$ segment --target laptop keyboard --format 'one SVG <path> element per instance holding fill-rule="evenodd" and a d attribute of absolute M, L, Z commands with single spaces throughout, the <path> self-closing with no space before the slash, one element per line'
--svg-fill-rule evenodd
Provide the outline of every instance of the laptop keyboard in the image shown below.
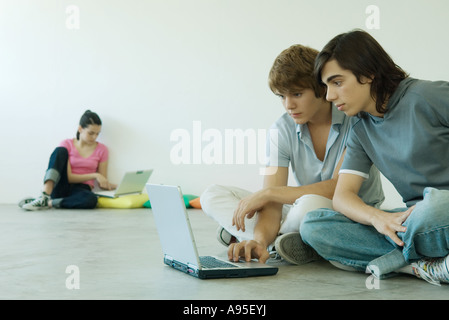
<path fill-rule="evenodd" d="M 201 256 L 200 258 L 200 262 L 202 266 L 202 267 L 209 268 L 236 268 L 238 267 L 230 263 L 224 262 L 226 261 L 219 260 L 213 257 L 209 256 Z"/>

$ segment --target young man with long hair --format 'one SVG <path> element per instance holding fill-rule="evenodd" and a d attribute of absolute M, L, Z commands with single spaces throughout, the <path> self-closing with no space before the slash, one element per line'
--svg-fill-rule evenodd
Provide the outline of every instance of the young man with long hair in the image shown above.
<path fill-rule="evenodd" d="M 325 100 L 324 90 L 313 78 L 313 67 L 318 51 L 301 45 L 293 45 L 280 53 L 274 62 L 269 75 L 269 87 L 281 100 L 285 112 L 271 127 L 267 145 L 267 165 L 263 188 L 253 193 L 236 187 L 215 185 L 208 188 L 200 197 L 203 211 L 219 223 L 218 238 L 222 244 L 229 246 L 228 255 L 231 260 L 256 258 L 265 263 L 274 244 L 276 252 L 285 260 L 294 264 L 303 264 L 320 258 L 313 250 L 302 242 L 299 232 L 299 228 L 302 218 L 309 210 L 332 207 L 332 199 L 336 183 L 338 169 L 344 156 L 345 144 L 351 120 L 344 113 L 333 108 L 331 103 Z M 367 203 L 378 207 L 384 199 L 378 170 L 373 167 L 371 177 L 365 182 L 360 194 Z M 290 165 L 298 186 L 287 186 L 289 170 Z"/>
<path fill-rule="evenodd" d="M 326 88 L 326 98 L 348 116 L 357 116 L 348 138 L 346 155 L 341 168 L 333 200 L 334 210 L 316 210 L 308 213 L 303 222 L 301 230 L 304 241 L 313 247 L 323 258 L 362 271 L 368 270 L 381 279 L 400 271 L 413 274 L 432 283 L 449 282 L 449 83 L 442 81 L 431 82 L 411 78 L 398 66 L 372 36 L 360 29 L 336 36 L 326 45 L 317 57 L 315 64 L 315 76 Z M 369 177 L 369 169 L 374 164 L 394 186 L 408 207 L 389 212 L 370 206 L 363 202 L 357 194 L 362 182 Z"/>

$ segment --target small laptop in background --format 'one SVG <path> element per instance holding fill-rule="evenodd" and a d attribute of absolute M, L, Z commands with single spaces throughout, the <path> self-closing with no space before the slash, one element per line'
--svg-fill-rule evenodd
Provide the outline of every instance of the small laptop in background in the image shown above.
<path fill-rule="evenodd" d="M 164 257 L 164 263 L 178 270 L 201 279 L 237 277 L 262 276 L 273 275 L 277 273 L 279 268 L 254 261 L 248 262 L 240 262 L 236 263 L 211 256 L 199 256 L 197 248 L 180 187 L 164 185 L 147 184 L 146 187 L 151 204 L 152 210 Z"/>
<path fill-rule="evenodd" d="M 143 190 L 151 175 L 154 170 L 145 170 L 141 171 L 126 172 L 122 179 L 120 183 L 115 190 L 103 190 L 97 186 L 94 190 L 95 194 L 102 197 L 115 198 L 125 195 L 142 193 Z"/>

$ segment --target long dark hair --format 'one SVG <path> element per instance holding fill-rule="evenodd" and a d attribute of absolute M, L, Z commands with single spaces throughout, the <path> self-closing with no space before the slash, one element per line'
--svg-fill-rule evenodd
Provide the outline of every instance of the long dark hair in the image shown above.
<path fill-rule="evenodd" d="M 394 63 L 392 59 L 374 38 L 368 33 L 362 30 L 354 30 L 350 32 L 341 34 L 330 40 L 318 55 L 315 61 L 314 75 L 318 82 L 322 84 L 321 74 L 325 64 L 329 61 L 335 59 L 341 68 L 351 71 L 355 76 L 360 84 L 361 82 L 361 77 L 372 78 L 371 89 L 371 96 L 375 100 L 377 112 L 384 113 L 387 111 L 386 102 L 396 89 L 401 81 L 409 76 L 404 70 Z"/>
<path fill-rule="evenodd" d="M 95 113 L 89 110 L 86 110 L 84 114 L 82 116 L 79 122 L 79 124 L 82 128 L 86 128 L 90 125 L 102 125 L 102 123 L 100 117 Z M 80 134 L 78 130 L 76 134 L 76 139 L 79 140 L 79 138 Z"/>

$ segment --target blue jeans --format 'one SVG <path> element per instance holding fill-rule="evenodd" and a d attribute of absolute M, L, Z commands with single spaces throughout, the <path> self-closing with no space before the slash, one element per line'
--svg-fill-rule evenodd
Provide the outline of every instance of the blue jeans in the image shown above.
<path fill-rule="evenodd" d="M 91 190 L 90 186 L 82 183 L 76 184 L 71 184 L 68 182 L 67 171 L 67 164 L 69 157 L 67 149 L 63 147 L 57 147 L 50 157 L 48 168 L 44 178 L 44 183 L 50 179 L 56 183 L 51 195 L 52 201 L 52 206 L 57 208 L 80 209 L 91 209 L 96 207 L 98 199 L 96 195 Z"/>
<path fill-rule="evenodd" d="M 427 257 L 443 257 L 449 255 L 449 191 L 429 187 L 424 189 L 423 200 L 417 203 L 414 209 L 403 225 L 407 227 L 406 232 L 397 232 L 398 237 L 404 242 L 404 247 L 399 247 L 388 237 L 379 233 L 374 227 L 365 225 L 352 221 L 340 213 L 329 209 L 319 209 L 308 213 L 302 223 L 300 230 L 303 241 L 315 249 L 326 260 L 339 262 L 344 265 L 349 266 L 364 272 L 368 267 L 378 278 L 384 278 L 390 276 L 392 272 L 417 260 Z M 408 210 L 407 208 L 393 210 L 397 212 Z"/>

